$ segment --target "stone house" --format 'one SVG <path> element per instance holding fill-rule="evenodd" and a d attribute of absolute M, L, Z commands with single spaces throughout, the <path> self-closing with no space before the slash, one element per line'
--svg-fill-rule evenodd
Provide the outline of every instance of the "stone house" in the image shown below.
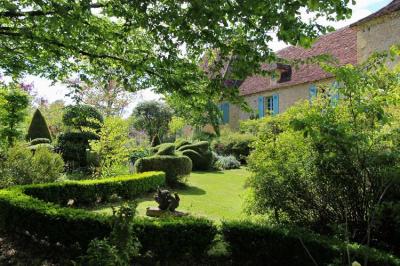
<path fill-rule="evenodd" d="M 332 55 L 341 65 L 348 64 L 355 64 L 363 62 L 374 52 L 389 49 L 392 44 L 400 44 L 400 0 L 394 0 L 384 8 L 349 26 L 320 37 L 310 49 L 291 46 L 276 52 L 279 57 L 287 59 L 303 59 L 323 54 Z M 323 84 L 328 86 L 336 81 L 333 76 L 325 72 L 317 65 L 302 65 L 297 68 L 278 64 L 276 68 L 280 74 L 280 79 L 273 79 L 269 77 L 255 76 L 248 77 L 240 86 L 240 93 L 248 104 L 259 117 L 281 113 L 298 101 L 308 99 L 317 94 L 317 88 Z M 223 123 L 234 129 L 238 129 L 240 120 L 247 120 L 252 115 L 243 111 L 237 106 L 226 102 L 219 105 L 223 113 Z"/>

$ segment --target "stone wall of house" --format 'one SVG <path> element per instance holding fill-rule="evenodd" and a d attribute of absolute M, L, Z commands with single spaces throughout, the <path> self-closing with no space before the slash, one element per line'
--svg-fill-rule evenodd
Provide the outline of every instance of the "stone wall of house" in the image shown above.
<path fill-rule="evenodd" d="M 357 55 L 358 63 L 364 62 L 373 52 L 378 51 L 383 51 L 388 49 L 394 44 L 400 44 L 400 10 L 391 14 L 380 17 L 364 23 L 357 26 Z"/>
<path fill-rule="evenodd" d="M 325 86 L 332 83 L 335 79 L 331 78 L 313 83 L 305 83 L 301 84 L 278 89 L 245 96 L 245 100 L 249 105 L 255 113 L 257 113 L 258 107 L 258 97 L 262 96 L 266 97 L 271 96 L 276 93 L 279 94 L 279 114 L 285 111 L 297 102 L 303 100 L 309 99 L 309 89 L 312 84 L 314 84 L 318 87 L 319 86 Z M 230 105 L 230 113 L 229 126 L 233 129 L 239 129 L 240 121 L 249 119 L 251 114 L 243 111 L 237 106 Z"/>

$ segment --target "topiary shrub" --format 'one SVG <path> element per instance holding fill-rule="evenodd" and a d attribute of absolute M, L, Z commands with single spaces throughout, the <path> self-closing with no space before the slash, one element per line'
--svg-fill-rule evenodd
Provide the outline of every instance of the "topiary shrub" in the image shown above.
<path fill-rule="evenodd" d="M 192 161 L 193 165 L 193 170 L 207 170 L 211 169 L 213 161 L 213 156 L 211 151 L 210 148 L 209 142 L 205 141 L 201 141 L 196 143 L 184 145 L 177 149 L 180 152 L 184 155 L 189 157 Z"/>
<path fill-rule="evenodd" d="M 44 143 L 39 143 L 41 144 L 32 145 L 28 147 L 31 151 L 35 152 L 37 150 L 41 148 L 45 148 L 50 151 L 54 151 L 54 146 L 50 144 Z"/>
<path fill-rule="evenodd" d="M 50 139 L 46 138 L 37 138 L 32 140 L 31 140 L 29 144 L 31 145 L 44 144 L 49 144 L 51 143 Z"/>
<path fill-rule="evenodd" d="M 66 107 L 63 116 L 63 123 L 67 126 L 78 130 L 82 132 L 84 128 L 88 128 L 96 130 L 100 130 L 101 126 L 104 121 L 103 117 L 99 111 L 95 108 L 91 106 L 87 105 L 71 105 Z"/>
<path fill-rule="evenodd" d="M 58 139 L 57 150 L 61 153 L 63 158 L 66 163 L 70 168 L 70 170 L 75 169 L 81 167 L 86 167 L 88 166 L 86 150 L 90 148 L 89 143 L 90 140 L 97 140 L 100 138 L 96 134 L 89 132 L 66 132 L 68 133 L 63 133 L 59 135 Z"/>
<path fill-rule="evenodd" d="M 36 110 L 32 118 L 31 123 L 29 127 L 27 136 L 27 140 L 32 140 L 36 139 L 43 138 L 47 139 L 51 141 L 51 135 L 47 124 L 45 119 L 39 109 L 36 109 Z M 34 145 L 36 144 L 31 144 Z"/>
<path fill-rule="evenodd" d="M 182 139 L 177 141 L 176 140 L 175 145 L 176 149 L 178 149 L 183 146 L 186 145 L 188 145 L 192 143 L 186 140 Z"/>
<path fill-rule="evenodd" d="M 156 155 L 174 155 L 175 153 L 175 145 L 172 143 L 167 143 L 159 145 Z"/>
<path fill-rule="evenodd" d="M 137 160 L 134 166 L 134 172 L 139 173 L 150 171 L 162 171 L 166 173 L 166 180 L 167 184 L 172 186 L 176 184 L 182 180 L 182 177 L 186 176 L 190 174 L 192 170 L 192 162 L 190 158 L 186 156 L 160 155 L 153 156 L 144 158 Z"/>

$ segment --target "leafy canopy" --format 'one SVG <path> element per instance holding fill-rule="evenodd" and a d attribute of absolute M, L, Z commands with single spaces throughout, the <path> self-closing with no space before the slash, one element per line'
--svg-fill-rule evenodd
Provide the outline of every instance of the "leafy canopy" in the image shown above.
<path fill-rule="evenodd" d="M 347 6 L 351 0 L 302 1 L 283 1 L 279 0 L 255 1 L 218 0 L 214 1 L 168 1 L 150 0 L 142 1 L 104 0 L 66 1 L 2 0 L 0 10 L 0 55 L 0 68 L 10 75 L 37 74 L 55 80 L 64 80 L 70 73 L 79 73 L 82 78 L 92 76 L 102 79 L 112 79 L 132 90 L 153 86 L 161 93 L 175 91 L 185 94 L 185 89 L 188 84 L 195 84 L 206 75 L 199 69 L 198 63 L 206 50 L 213 51 L 208 56 L 218 73 L 225 61 L 229 60 L 233 70 L 232 78 L 239 80 L 253 72 L 261 72 L 260 63 L 276 59 L 268 44 L 272 39 L 272 32 L 276 32 L 278 39 L 294 45 L 298 44 L 308 46 L 313 38 L 327 30 L 312 19 L 303 22 L 300 15 L 302 10 L 313 11 L 316 18 L 322 16 L 330 20 L 343 19 L 349 16 L 351 11 Z M 222 82 L 216 82 L 218 93 L 223 96 L 237 96 L 237 88 L 222 90 Z M 223 78 L 218 74 L 217 79 Z"/>

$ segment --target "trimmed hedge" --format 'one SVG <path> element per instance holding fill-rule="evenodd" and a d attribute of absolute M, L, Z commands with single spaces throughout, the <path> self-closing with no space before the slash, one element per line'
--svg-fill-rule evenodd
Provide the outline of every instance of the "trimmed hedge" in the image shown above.
<path fill-rule="evenodd" d="M 246 160 L 252 150 L 251 145 L 255 140 L 255 136 L 248 134 L 236 133 L 232 133 L 222 136 L 212 142 L 212 149 L 216 152 L 221 155 L 227 156 L 232 155 L 236 157 L 241 163 L 246 163 Z"/>
<path fill-rule="evenodd" d="M 66 132 L 68 133 L 63 133 L 59 135 L 58 140 L 57 151 L 61 152 L 64 161 L 69 164 L 74 168 L 84 167 L 88 166 L 86 150 L 90 148 L 89 143 L 90 140 L 98 140 L 99 136 L 91 132 Z"/>
<path fill-rule="evenodd" d="M 159 145 L 158 151 L 157 151 L 156 155 L 174 155 L 175 153 L 175 145 L 172 143 L 165 143 L 167 144 L 163 144 Z"/>
<path fill-rule="evenodd" d="M 101 239 L 109 235 L 111 231 L 111 217 L 86 211 L 82 209 L 66 208 L 52 202 L 47 202 L 43 200 L 51 200 L 55 202 L 63 202 L 70 196 L 76 196 L 80 193 L 86 193 L 80 196 L 81 201 L 87 201 L 95 194 L 120 193 L 131 198 L 133 194 L 146 192 L 150 186 L 153 190 L 157 185 L 163 185 L 165 178 L 163 173 L 155 172 L 150 172 L 137 175 L 99 180 L 92 180 L 54 184 L 41 185 L 21 186 L 0 190 L 0 230 L 16 233 L 23 233 L 28 232 L 42 239 L 46 239 L 53 244 L 58 242 L 68 246 L 79 243 L 83 251 L 91 241 L 96 238 Z M 204 255 L 214 240 L 217 230 L 211 221 L 202 218 L 185 217 L 156 220 L 144 219 L 135 219 L 134 227 L 142 246 L 141 250 L 142 254 L 150 254 L 154 257 L 160 259 L 178 258 L 186 255 L 198 257 Z"/>
<path fill-rule="evenodd" d="M 213 155 L 210 149 L 210 145 L 209 142 L 205 141 L 201 141 L 196 143 L 183 145 L 178 148 L 177 151 L 181 152 L 183 155 L 187 156 L 192 160 L 193 166 L 193 170 L 210 170 L 212 166 L 213 160 Z"/>
<path fill-rule="evenodd" d="M 171 218 L 155 220 L 145 219 L 136 219 L 135 226 L 138 232 L 139 239 L 142 246 L 141 251 L 142 254 L 150 253 L 154 257 L 162 260 L 183 257 L 189 257 L 200 258 L 208 251 L 217 233 L 217 228 L 211 221 L 203 218 L 185 217 L 181 217 L 179 218 Z"/>
<path fill-rule="evenodd" d="M 68 245 L 79 243 L 82 247 L 86 247 L 91 240 L 95 238 L 102 238 L 109 235 L 111 229 L 108 216 L 102 215 L 89 212 L 81 209 L 65 208 L 55 203 L 65 203 L 70 199 L 76 199 L 81 203 L 89 203 L 94 200 L 99 196 L 110 196 L 115 193 L 123 197 L 130 198 L 157 188 L 165 184 L 165 177 L 164 173 L 156 172 L 150 172 L 141 174 L 98 180 L 88 180 L 76 182 L 55 183 L 12 187 L 8 189 L 0 190 L 0 230 L 4 230 L 10 232 L 23 232 L 27 231 L 42 238 L 46 238 L 52 243 L 58 242 Z"/>
<path fill-rule="evenodd" d="M 176 184 L 179 180 L 182 177 L 190 174 L 192 170 L 192 162 L 189 157 L 185 156 L 163 155 L 158 155 L 144 158 L 142 158 L 136 161 L 134 167 L 134 172 L 139 173 L 150 171 L 162 171 L 166 173 L 166 180 L 167 184 L 172 185 Z"/>
<path fill-rule="evenodd" d="M 29 144 L 31 145 L 44 144 L 50 144 L 51 142 L 51 140 L 46 138 L 36 138 L 32 140 L 31 140 Z"/>
<path fill-rule="evenodd" d="M 74 200 L 74 204 L 81 205 L 90 204 L 100 200 L 106 202 L 111 195 L 117 195 L 125 199 L 132 199 L 144 193 L 155 189 L 159 186 L 165 186 L 165 174 L 160 172 L 148 172 L 146 173 L 122 176 L 95 180 L 69 181 L 61 183 L 56 183 L 32 185 L 24 186 L 24 192 L 28 195 L 49 202 L 51 202 L 63 205 L 67 204 L 70 199 Z"/>
<path fill-rule="evenodd" d="M 232 221 L 230 222 L 224 222 L 221 229 L 224 239 L 228 243 L 232 258 L 235 263 L 242 263 L 246 265 L 314 265 L 313 260 L 319 265 L 328 265 L 336 262 L 340 265 L 347 265 L 347 250 L 350 255 L 351 262 L 356 261 L 360 263 L 364 263 L 364 256 L 368 254 L 368 265 L 400 265 L 400 259 L 388 254 L 369 248 L 355 244 L 348 244 L 297 229 L 290 229 L 257 224 L 247 221 Z"/>

